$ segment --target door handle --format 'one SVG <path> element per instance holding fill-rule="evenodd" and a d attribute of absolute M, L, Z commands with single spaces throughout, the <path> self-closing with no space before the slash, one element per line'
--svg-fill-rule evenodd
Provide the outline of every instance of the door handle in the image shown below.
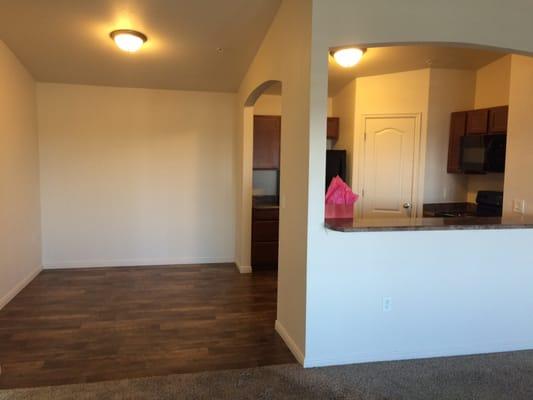
<path fill-rule="evenodd" d="M 403 208 L 406 209 L 410 209 L 411 207 L 411 203 L 407 202 L 403 204 Z"/>

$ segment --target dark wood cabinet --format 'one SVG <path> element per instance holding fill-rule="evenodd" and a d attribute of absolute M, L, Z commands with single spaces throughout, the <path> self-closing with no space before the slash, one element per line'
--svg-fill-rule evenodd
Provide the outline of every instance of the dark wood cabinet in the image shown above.
<path fill-rule="evenodd" d="M 280 161 L 280 148 L 281 126 L 281 116 L 275 116 L 255 115 L 254 119 L 253 136 L 254 134 L 253 145 L 253 169 L 279 169 Z"/>
<path fill-rule="evenodd" d="M 266 269 L 274 269 L 277 267 L 278 259 L 278 241 L 274 242 L 252 242 L 252 270 L 259 269 L 263 270 Z"/>
<path fill-rule="evenodd" d="M 488 133 L 492 134 L 499 133 L 504 133 L 507 131 L 508 115 L 508 106 L 503 106 L 499 107 L 496 107 L 489 109 Z"/>
<path fill-rule="evenodd" d="M 339 136 L 340 122 L 339 118 L 337 117 L 328 117 L 327 120 L 327 138 L 337 140 Z"/>
<path fill-rule="evenodd" d="M 465 134 L 466 130 L 467 112 L 455 112 L 451 114 L 450 133 L 448 155 L 447 173 L 460 173 L 461 171 L 460 165 L 461 139 Z"/>
<path fill-rule="evenodd" d="M 280 151 L 281 129 L 281 117 L 269 115 L 255 115 L 254 120 L 253 133 L 254 137 L 253 148 L 253 169 L 280 169 Z M 327 138 L 337 140 L 339 136 L 340 122 L 339 117 L 327 117 Z"/>
<path fill-rule="evenodd" d="M 252 235 L 251 258 L 252 269 L 268 269 L 277 267 L 278 259 L 279 216 L 279 207 L 254 207 L 252 211 Z"/>
<path fill-rule="evenodd" d="M 278 241 L 279 231 L 279 221 L 254 221 L 252 229 L 254 236 L 254 241 L 258 242 L 273 241 Z"/>
<path fill-rule="evenodd" d="M 451 113 L 450 131 L 447 169 L 448 173 L 461 173 L 461 138 L 465 135 L 478 135 L 502 133 L 507 133 L 508 111 L 508 106 L 501 106 L 486 109 L 472 110 Z"/>
<path fill-rule="evenodd" d="M 479 110 L 475 110 L 467 111 L 466 132 L 467 135 L 486 134 L 488 130 L 489 110 L 487 109 L 481 109 Z"/>
<path fill-rule="evenodd" d="M 270 207 L 255 207 L 253 211 L 253 219 L 263 221 L 263 220 L 270 221 L 275 220 L 273 221 L 278 221 L 279 219 L 279 208 L 276 206 L 272 206 Z"/>

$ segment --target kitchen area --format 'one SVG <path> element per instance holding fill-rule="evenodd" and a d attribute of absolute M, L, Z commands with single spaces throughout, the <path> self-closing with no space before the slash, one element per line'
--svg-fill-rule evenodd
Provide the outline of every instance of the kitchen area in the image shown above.
<path fill-rule="evenodd" d="M 259 98 L 254 108 L 253 129 L 253 187 L 252 210 L 251 262 L 252 271 L 265 270 L 276 270 L 278 265 L 280 178 L 281 129 L 281 95 L 274 90 L 274 93 L 264 94 Z M 326 137 L 329 143 L 338 140 L 340 122 L 339 118 L 328 116 Z M 330 169 L 330 174 L 345 173 L 346 163 L 344 152 L 332 151 L 331 158 L 337 169 Z M 331 114 L 331 103 L 329 112 Z"/>
<path fill-rule="evenodd" d="M 329 145 L 334 149 L 346 151 L 348 163 L 346 181 L 358 198 L 352 212 L 341 218 L 325 218 L 325 228 L 342 231 L 393 230 L 477 229 L 520 228 L 529 225 L 527 202 L 522 196 L 511 197 L 506 191 L 509 181 L 517 177 L 518 156 L 508 153 L 509 138 L 522 134 L 509 129 L 514 107 L 524 110 L 529 100 L 516 96 L 520 86 L 519 74 L 523 61 L 519 56 L 483 50 L 422 46 L 397 46 L 397 47 L 365 49 L 359 63 L 347 69 L 337 64 L 332 50 L 330 58 L 329 80 L 333 114 L 343 121 L 338 139 Z M 513 166 L 512 175 L 508 169 L 509 165 Z"/>
<path fill-rule="evenodd" d="M 474 188 L 474 192 L 465 191 L 463 200 L 457 201 L 423 202 L 422 215 L 408 212 L 399 216 L 392 212 L 390 216 L 359 218 L 355 215 L 347 218 L 325 218 L 325 228 L 340 232 L 374 232 L 451 230 L 516 229 L 533 229 L 533 218 L 525 215 L 527 203 L 523 200 L 513 200 L 513 213 L 504 215 L 504 185 L 507 148 L 507 133 L 509 105 L 488 108 L 460 111 L 454 111 L 450 115 L 446 173 L 461 180 L 465 187 Z M 398 207 L 407 210 L 405 204 Z"/>
<path fill-rule="evenodd" d="M 313 225 L 308 232 L 313 244 L 308 248 L 306 276 L 308 283 L 306 297 L 315 298 L 312 319 L 307 326 L 315 327 L 316 335 L 307 342 L 319 341 L 317 355 L 327 350 L 342 362 L 366 362 L 532 349 L 530 315 L 533 303 L 529 297 L 533 257 L 530 247 L 533 224 L 531 205 L 533 198 L 531 155 L 533 150 L 532 115 L 533 58 L 522 55 L 477 51 L 470 49 L 399 46 L 393 48 L 368 48 L 358 64 L 344 71 L 330 60 L 329 94 L 333 97 L 333 112 L 342 120 L 340 136 L 334 147 L 347 150 L 350 172 L 347 183 L 359 197 L 349 218 L 324 218 L 322 226 Z M 314 223 L 322 216 L 315 214 Z"/>
<path fill-rule="evenodd" d="M 516 177 L 517 156 L 508 154 L 509 136 L 518 134 L 509 130 L 513 107 L 523 107 L 513 94 L 518 86 L 513 74 L 521 60 L 514 55 L 490 50 L 468 49 L 427 46 L 397 46 L 366 49 L 355 67 L 345 68 L 337 64 L 332 52 L 329 57 L 329 79 L 326 140 L 327 144 L 324 194 L 335 177 L 341 178 L 356 199 L 355 204 L 346 206 L 341 217 L 329 215 L 325 205 L 325 227 L 330 230 L 345 231 L 359 231 L 529 228 L 526 196 L 507 196 L 506 189 L 510 177 Z M 279 230 L 281 127 L 281 93 L 266 93 L 259 98 L 254 108 L 253 151 L 253 195 L 251 241 L 251 264 L 254 270 L 277 269 Z M 513 166 L 513 176 L 508 171 L 509 164 Z"/>
<path fill-rule="evenodd" d="M 508 105 L 490 108 L 465 111 L 451 112 L 447 170 L 448 174 L 463 174 L 468 178 L 473 177 L 483 185 L 483 178 L 488 177 L 489 181 L 499 180 L 503 186 L 505 168 L 508 113 Z M 424 203 L 423 208 L 423 217 L 436 217 L 445 218 L 456 217 L 502 217 L 504 190 L 486 190 L 480 189 L 475 194 L 475 202 L 456 202 Z"/>

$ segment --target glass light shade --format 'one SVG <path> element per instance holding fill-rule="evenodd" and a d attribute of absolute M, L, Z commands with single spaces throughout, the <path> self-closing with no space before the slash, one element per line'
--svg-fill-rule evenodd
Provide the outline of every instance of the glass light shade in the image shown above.
<path fill-rule="evenodd" d="M 355 48 L 343 48 L 345 49 L 340 49 L 333 52 L 333 58 L 335 59 L 336 63 L 345 68 L 349 68 L 355 66 L 361 59 L 364 53 L 363 49 Z"/>
<path fill-rule="evenodd" d="M 145 35 L 139 32 L 134 31 L 130 30 L 119 30 L 113 31 L 110 35 L 116 44 L 121 50 L 132 53 L 138 51 L 143 45 L 147 39 Z"/>

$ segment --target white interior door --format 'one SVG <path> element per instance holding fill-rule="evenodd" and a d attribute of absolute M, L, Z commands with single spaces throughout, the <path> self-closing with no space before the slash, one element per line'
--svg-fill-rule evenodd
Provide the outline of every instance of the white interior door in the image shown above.
<path fill-rule="evenodd" d="M 415 173 L 415 154 L 417 138 L 417 116 L 366 116 L 364 120 L 365 134 L 364 142 L 363 189 L 363 208 L 362 213 L 364 218 L 411 218 L 415 213 L 413 202 L 413 192 Z"/>

